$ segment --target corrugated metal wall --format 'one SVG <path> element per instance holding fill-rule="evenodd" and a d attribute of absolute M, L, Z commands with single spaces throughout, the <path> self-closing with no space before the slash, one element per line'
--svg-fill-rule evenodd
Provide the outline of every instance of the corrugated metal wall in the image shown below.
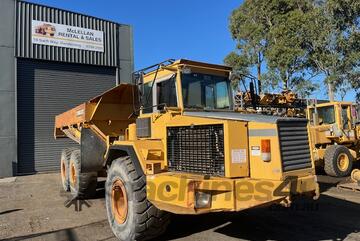
<path fill-rule="evenodd" d="M 87 16 L 62 10 L 34 4 L 20 1 L 17 1 L 17 35 L 16 44 L 17 48 L 16 53 L 17 57 L 29 58 L 76 63 L 96 65 L 109 66 L 115 67 L 119 65 L 118 54 L 118 45 L 119 47 L 118 38 L 118 24 Z M 32 29 L 31 28 L 32 20 L 44 21 L 61 24 L 104 31 L 104 53 L 82 50 L 32 44 L 31 33 Z"/>
<path fill-rule="evenodd" d="M 17 69 L 18 81 L 17 89 L 18 121 L 18 173 L 22 174 L 58 170 L 60 166 L 60 154 L 62 149 L 71 146 L 76 145 L 76 143 L 67 138 L 55 140 L 53 134 L 55 116 L 74 107 L 111 88 L 115 85 L 116 73 L 116 68 L 54 62 L 25 59 L 18 59 Z"/>

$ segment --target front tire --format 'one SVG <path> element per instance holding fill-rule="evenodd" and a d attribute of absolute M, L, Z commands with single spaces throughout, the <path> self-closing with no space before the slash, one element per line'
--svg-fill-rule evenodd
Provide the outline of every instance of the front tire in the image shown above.
<path fill-rule="evenodd" d="M 108 220 L 113 232 L 118 239 L 127 241 L 140 240 L 147 240 L 152 239 L 160 235 L 165 231 L 170 219 L 170 214 L 164 211 L 159 210 L 147 200 L 146 193 L 146 179 L 144 175 L 139 176 L 135 169 L 130 157 L 122 157 L 113 161 L 113 162 L 109 170 L 105 187 L 106 193 L 106 205 Z"/>
<path fill-rule="evenodd" d="M 353 157 L 347 147 L 340 145 L 332 145 L 327 148 L 325 152 L 324 161 L 324 169 L 327 175 L 337 177 L 342 177 L 349 176 L 351 172 L 353 164 Z"/>

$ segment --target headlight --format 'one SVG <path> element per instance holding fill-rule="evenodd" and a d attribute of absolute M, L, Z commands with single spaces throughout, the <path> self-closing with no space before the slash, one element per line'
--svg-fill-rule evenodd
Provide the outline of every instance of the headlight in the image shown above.
<path fill-rule="evenodd" d="M 195 194 L 195 208 L 210 208 L 211 206 L 211 193 L 204 192 L 200 191 L 196 191 Z"/>

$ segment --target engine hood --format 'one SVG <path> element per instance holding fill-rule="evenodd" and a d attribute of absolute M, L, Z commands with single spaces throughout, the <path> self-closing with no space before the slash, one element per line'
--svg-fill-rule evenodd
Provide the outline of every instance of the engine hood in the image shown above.
<path fill-rule="evenodd" d="M 279 122 L 280 121 L 299 121 L 304 120 L 302 121 L 307 122 L 307 120 L 302 118 L 296 118 L 282 117 L 266 115 L 258 114 L 247 114 L 231 111 L 226 112 L 224 111 L 205 111 L 201 112 L 191 111 L 185 111 L 184 114 L 186 116 L 199 117 L 203 118 L 207 118 L 231 120 L 237 120 L 249 122 L 253 122 L 272 123 L 274 124 Z"/>

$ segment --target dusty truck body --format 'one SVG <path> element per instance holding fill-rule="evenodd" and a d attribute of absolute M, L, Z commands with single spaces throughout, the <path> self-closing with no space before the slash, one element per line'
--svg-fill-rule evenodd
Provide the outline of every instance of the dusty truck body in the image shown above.
<path fill-rule="evenodd" d="M 310 105 L 307 109 L 307 117 L 309 120 L 309 125 L 310 143 L 313 155 L 315 166 L 323 168 L 328 175 L 339 177 L 345 176 L 349 176 L 352 170 L 353 162 L 360 160 L 360 120 L 358 114 L 358 106 L 350 102 L 328 102 L 326 103 Z"/>
<path fill-rule="evenodd" d="M 138 72 L 133 85 L 123 84 L 75 108 L 56 117 L 55 130 L 55 138 L 68 137 L 79 143 L 79 150 L 64 150 L 62 157 L 62 176 L 64 187 L 69 187 L 76 195 L 91 193 L 96 175 L 106 174 L 106 201 L 109 223 L 115 235 L 121 240 L 140 240 L 154 238 L 164 231 L 168 222 L 170 213 L 183 214 L 197 214 L 213 212 L 238 211 L 254 207 L 277 203 L 289 206 L 293 197 L 300 195 L 318 196 L 318 187 L 312 162 L 306 120 L 253 114 L 244 114 L 233 111 L 232 97 L 229 78 L 231 69 L 223 66 L 184 60 L 163 62 L 148 69 Z"/>

